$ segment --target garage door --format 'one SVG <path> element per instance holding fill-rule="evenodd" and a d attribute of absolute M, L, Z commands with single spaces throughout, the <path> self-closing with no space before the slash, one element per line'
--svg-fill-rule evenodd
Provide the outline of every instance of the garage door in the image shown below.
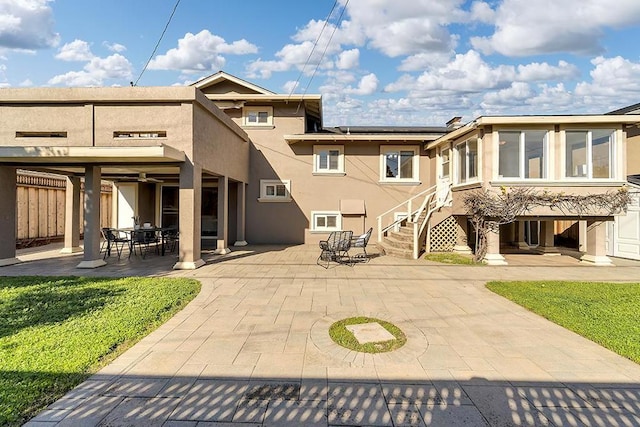
<path fill-rule="evenodd" d="M 617 216 L 610 230 L 610 235 L 609 247 L 612 249 L 610 255 L 618 257 L 640 260 L 640 198 L 638 194 L 634 194 L 626 215 Z M 638 189 L 632 187 L 632 191 L 636 192 Z"/>

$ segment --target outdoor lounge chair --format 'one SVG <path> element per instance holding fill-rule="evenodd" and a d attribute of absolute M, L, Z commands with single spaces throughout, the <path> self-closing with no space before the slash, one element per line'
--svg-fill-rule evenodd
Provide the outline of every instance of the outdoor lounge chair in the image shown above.
<path fill-rule="evenodd" d="M 369 258 L 366 251 L 366 247 L 371 236 L 373 229 L 372 226 L 367 232 L 359 236 L 351 238 L 351 248 L 361 248 L 363 252 L 357 254 L 351 258 L 351 261 L 359 261 L 368 262 Z"/>
<path fill-rule="evenodd" d="M 348 253 L 351 246 L 353 231 L 335 231 L 335 232 L 331 232 L 327 240 L 323 240 L 319 242 L 321 253 L 317 260 L 317 264 L 325 268 L 329 267 L 330 262 L 335 262 L 339 264 L 347 264 L 351 265 L 351 260 Z"/>

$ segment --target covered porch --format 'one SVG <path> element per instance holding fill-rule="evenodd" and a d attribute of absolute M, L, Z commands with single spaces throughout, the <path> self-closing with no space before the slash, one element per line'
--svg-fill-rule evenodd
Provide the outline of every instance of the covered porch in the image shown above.
<path fill-rule="evenodd" d="M 178 231 L 177 260 L 173 259 L 172 269 L 194 269 L 203 265 L 202 250 L 203 245 L 221 254 L 228 253 L 229 246 L 246 244 L 244 234 L 245 184 L 207 170 L 189 160 L 185 153 L 166 145 L 142 147 L 49 147 L 45 149 L 33 147 L 0 147 L 0 196 L 5 203 L 0 205 L 0 219 L 3 237 L 0 241 L 0 267 L 21 262 L 16 255 L 16 169 L 33 170 L 66 176 L 64 243 L 59 252 L 70 254 L 83 252 L 76 268 L 96 268 L 106 264 L 101 248 L 100 203 L 100 186 L 107 182 L 113 183 L 111 227 L 117 229 L 133 229 L 136 225 L 135 220 L 165 228 L 171 227 Z M 80 225 L 81 210 L 85 221 Z M 84 238 L 81 247 L 81 230 Z"/>

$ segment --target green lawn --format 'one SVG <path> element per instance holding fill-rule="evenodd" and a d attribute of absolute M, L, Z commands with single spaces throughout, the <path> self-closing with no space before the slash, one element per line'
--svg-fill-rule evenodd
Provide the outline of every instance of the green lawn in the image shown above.
<path fill-rule="evenodd" d="M 424 258 L 425 260 L 437 262 L 441 263 L 461 265 L 470 265 L 483 266 L 484 264 L 477 262 L 475 262 L 472 255 L 467 255 L 459 254 L 451 252 L 433 252 L 425 255 Z"/>
<path fill-rule="evenodd" d="M 537 281 L 524 282 L 488 282 L 487 288 L 548 319 L 640 364 L 640 283 L 616 283 Z"/>
<path fill-rule="evenodd" d="M 398 327 L 391 323 L 380 319 L 360 316 L 343 319 L 332 324 L 329 330 L 329 334 L 333 341 L 341 346 L 358 352 L 371 353 L 379 353 L 392 351 L 401 347 L 406 343 L 406 336 Z M 346 326 L 366 323 L 377 322 L 392 335 L 396 338 L 388 341 L 371 343 L 360 344 L 355 337 L 353 333 L 346 328 Z"/>
<path fill-rule="evenodd" d="M 19 425 L 65 393 L 172 316 L 196 296 L 200 289 L 199 281 L 185 279 L 143 278 L 18 277 L 0 277 L 0 425 Z"/>

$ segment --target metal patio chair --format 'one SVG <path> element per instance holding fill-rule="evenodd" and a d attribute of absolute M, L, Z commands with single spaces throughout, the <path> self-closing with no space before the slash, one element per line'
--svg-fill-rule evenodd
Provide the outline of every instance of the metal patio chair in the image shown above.
<path fill-rule="evenodd" d="M 366 247 L 371 236 L 373 229 L 372 226 L 367 232 L 359 236 L 352 238 L 350 248 L 358 248 L 362 250 L 362 252 L 355 255 L 351 257 L 351 261 L 365 262 L 369 262 L 369 257 L 366 251 Z"/>
<path fill-rule="evenodd" d="M 111 255 L 111 250 L 115 247 L 118 259 L 120 259 L 125 244 L 129 247 L 130 241 L 127 236 L 122 236 L 117 230 L 110 228 L 102 228 L 101 231 L 104 240 L 103 243 L 104 254 L 103 259 L 105 259 Z"/>
<path fill-rule="evenodd" d="M 353 231 L 335 231 L 330 233 L 329 237 L 325 240 L 320 241 L 319 245 L 321 249 L 321 253 L 317 260 L 317 264 L 327 269 L 332 261 L 340 264 L 346 264 L 351 265 L 351 260 L 348 253 L 350 248 L 353 235 Z"/>

